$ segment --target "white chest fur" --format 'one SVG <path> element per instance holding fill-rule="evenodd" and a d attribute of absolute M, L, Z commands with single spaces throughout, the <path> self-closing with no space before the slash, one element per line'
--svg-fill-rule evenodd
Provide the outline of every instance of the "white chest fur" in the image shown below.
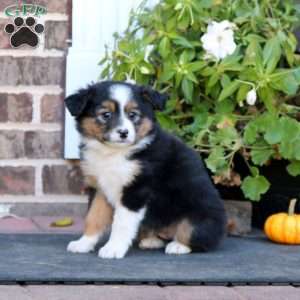
<path fill-rule="evenodd" d="M 81 164 L 83 172 L 87 176 L 92 176 L 96 178 L 98 186 L 102 190 L 110 204 L 114 207 L 116 203 L 120 200 L 122 196 L 123 188 L 132 182 L 139 173 L 140 169 L 140 165 L 137 161 L 128 159 L 129 151 L 128 149 L 120 148 L 112 148 L 93 140 L 84 140 L 86 146 L 84 152 L 84 159 Z"/>

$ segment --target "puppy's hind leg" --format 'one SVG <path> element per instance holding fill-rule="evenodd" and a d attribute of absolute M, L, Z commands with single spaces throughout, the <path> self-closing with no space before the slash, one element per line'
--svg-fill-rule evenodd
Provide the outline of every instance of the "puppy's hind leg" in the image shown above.
<path fill-rule="evenodd" d="M 209 217 L 205 218 L 198 216 L 190 218 L 186 218 L 177 225 L 177 229 L 174 238 L 174 240 L 167 245 L 165 251 L 168 254 L 183 254 L 190 253 L 193 249 L 203 251 L 208 251 L 214 249 L 221 241 L 225 235 L 226 231 L 226 218 L 221 211 L 219 216 Z"/>
<path fill-rule="evenodd" d="M 182 220 L 176 227 L 175 235 L 173 236 L 174 240 L 168 243 L 165 249 L 165 253 L 168 254 L 175 254 L 177 255 L 190 253 L 192 250 L 190 246 L 191 237 L 192 233 L 193 227 L 188 220 Z"/>
<path fill-rule="evenodd" d="M 99 193 L 94 193 L 94 198 L 91 202 L 89 210 L 87 216 L 85 220 L 85 226 L 84 233 L 80 239 L 70 242 L 67 247 L 68 251 L 76 253 L 85 253 L 93 251 L 98 241 L 105 231 L 108 226 L 112 223 L 112 207 L 109 205 L 104 197 L 104 195 L 98 192 Z"/>
<path fill-rule="evenodd" d="M 191 252 L 192 249 L 203 251 L 208 251 L 213 249 L 217 247 L 224 237 L 226 233 L 226 217 L 223 211 L 215 211 L 213 216 L 203 218 L 203 216 L 196 216 L 190 217 L 184 220 L 178 224 L 176 233 L 174 241 L 167 245 L 166 249 L 166 253 L 173 254 L 179 254 Z M 178 243 L 179 243 L 185 247 L 179 247 Z M 190 251 L 187 251 L 189 247 Z M 178 244 L 176 245 L 174 243 L 174 242 Z"/>
<path fill-rule="evenodd" d="M 139 244 L 139 248 L 144 249 L 156 249 L 163 248 L 165 244 L 165 242 L 157 236 L 155 234 L 153 231 L 148 231 L 150 232 L 145 232 L 140 238 Z"/>

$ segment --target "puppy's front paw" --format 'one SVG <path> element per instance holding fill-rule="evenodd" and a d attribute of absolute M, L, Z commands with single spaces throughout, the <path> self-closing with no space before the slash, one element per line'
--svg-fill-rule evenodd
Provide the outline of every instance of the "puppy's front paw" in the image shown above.
<path fill-rule="evenodd" d="M 95 242 L 90 240 L 86 237 L 84 236 L 79 239 L 74 241 L 72 241 L 70 242 L 67 247 L 67 251 L 75 253 L 86 253 L 90 252 L 94 250 Z"/>
<path fill-rule="evenodd" d="M 99 257 L 109 259 L 115 258 L 119 259 L 124 257 L 128 249 L 127 247 L 123 247 L 120 245 L 114 245 L 113 243 L 109 242 L 108 242 L 99 250 L 98 255 Z"/>
<path fill-rule="evenodd" d="M 176 241 L 171 241 L 173 242 L 168 243 L 165 249 L 165 253 L 168 254 L 174 254 L 178 255 L 182 254 L 186 254 L 191 252 L 191 248 L 187 246 Z"/>

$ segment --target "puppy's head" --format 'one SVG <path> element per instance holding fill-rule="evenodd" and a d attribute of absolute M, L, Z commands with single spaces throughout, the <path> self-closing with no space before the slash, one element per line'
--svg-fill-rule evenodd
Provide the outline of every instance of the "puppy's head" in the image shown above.
<path fill-rule="evenodd" d="M 115 82 L 107 81 L 92 85 L 65 99 L 65 103 L 69 111 L 77 119 L 77 127 L 80 133 L 84 136 L 94 139 L 111 146 L 128 146 L 133 145 L 149 135 L 153 132 L 155 119 L 154 112 L 155 109 L 163 110 L 168 97 L 149 88 L 121 82 Z"/>

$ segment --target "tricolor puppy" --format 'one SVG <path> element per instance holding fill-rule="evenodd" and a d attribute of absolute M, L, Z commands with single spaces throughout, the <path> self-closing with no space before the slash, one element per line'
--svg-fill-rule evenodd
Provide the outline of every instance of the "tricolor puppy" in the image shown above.
<path fill-rule="evenodd" d="M 194 250 L 207 251 L 216 247 L 225 235 L 225 226 L 226 220 L 223 204 L 206 171 L 198 154 L 172 135 L 162 130 L 155 120 L 154 109 L 164 109 L 167 97 L 149 88 L 118 82 L 108 82 L 96 83 L 68 97 L 65 101 L 67 108 L 77 121 L 77 128 L 81 136 L 81 166 L 90 191 L 90 205 L 85 224 L 84 234 L 80 239 L 69 243 L 68 251 L 82 253 L 92 251 L 105 231 L 111 228 L 110 236 L 107 242 L 99 251 L 99 256 L 103 258 L 123 258 L 135 239 L 139 238 L 139 248 L 158 248 L 165 247 L 166 254 L 185 254 Z"/>

